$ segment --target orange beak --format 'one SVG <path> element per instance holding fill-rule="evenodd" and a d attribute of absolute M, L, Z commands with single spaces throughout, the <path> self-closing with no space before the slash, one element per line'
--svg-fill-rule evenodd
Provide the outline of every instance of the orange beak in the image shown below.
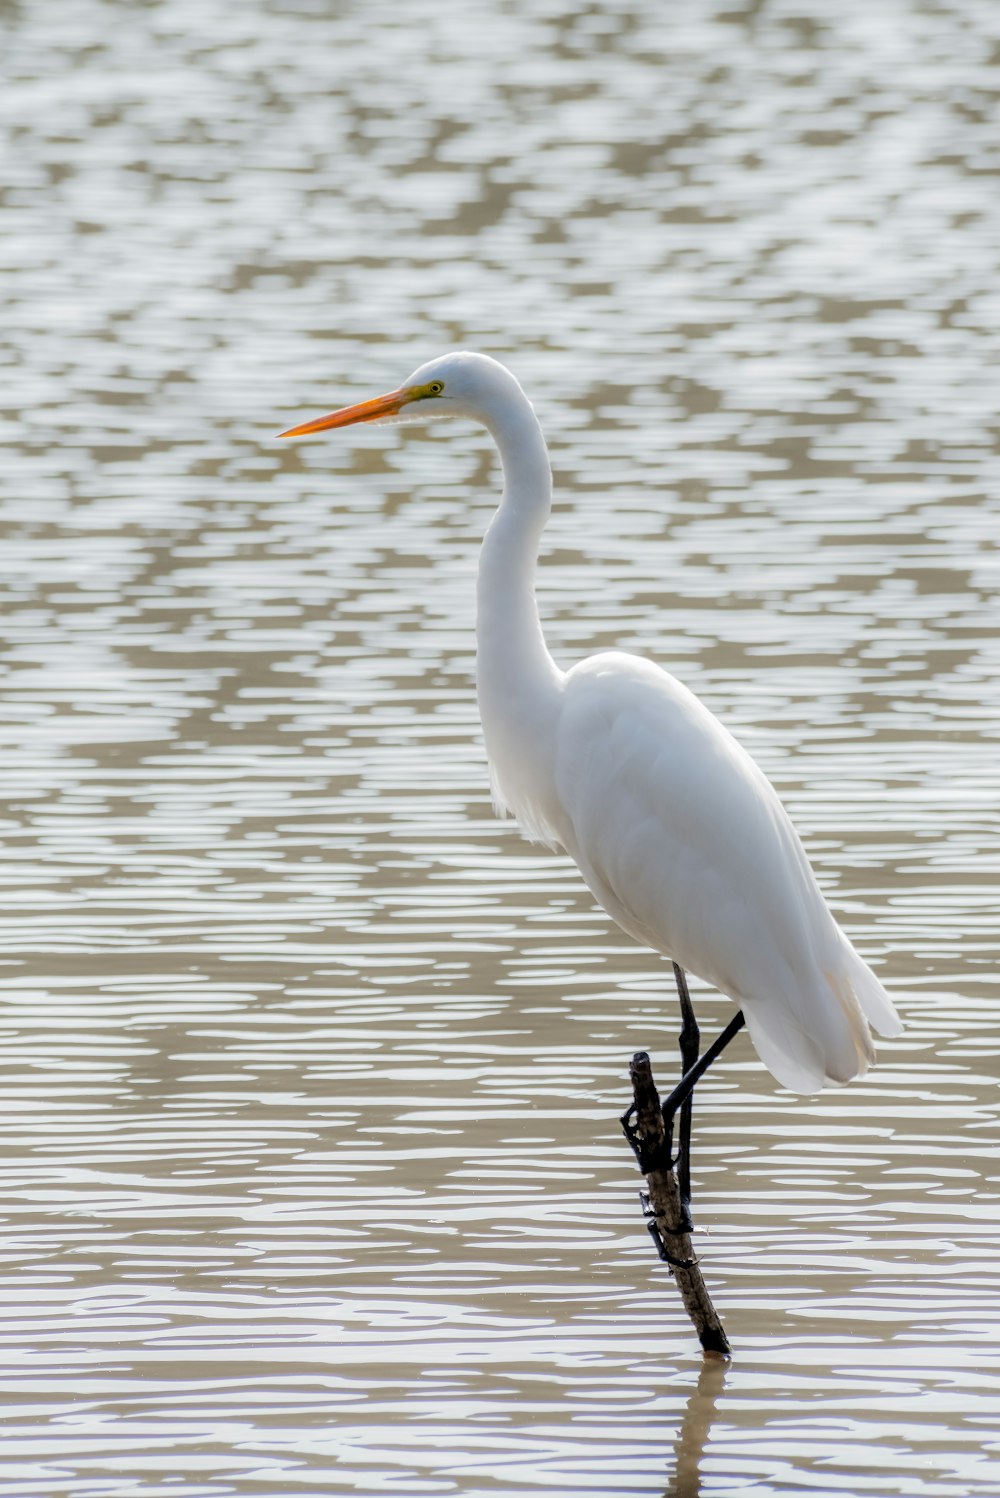
<path fill-rule="evenodd" d="M 302 436 L 349 425 L 374 421 L 397 414 L 407 402 L 413 398 L 412 393 L 404 389 L 399 389 L 352 406 L 347 407 L 293 427 L 279 434 L 281 438 Z"/>

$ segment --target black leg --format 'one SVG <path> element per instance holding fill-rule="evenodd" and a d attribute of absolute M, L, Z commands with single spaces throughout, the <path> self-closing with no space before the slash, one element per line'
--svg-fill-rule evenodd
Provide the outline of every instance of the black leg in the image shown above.
<path fill-rule="evenodd" d="M 682 1023 L 679 1038 L 682 1078 L 687 1076 L 697 1062 L 699 1056 L 700 1034 L 684 971 L 678 963 L 674 962 L 673 968 L 680 1005 Z M 691 1193 L 690 1174 L 690 1158 L 693 1100 L 693 1090 L 684 1099 L 680 1106 L 678 1133 L 677 1175 L 683 1213 L 688 1217 Z"/>
<path fill-rule="evenodd" d="M 730 1021 L 725 1028 L 694 1065 L 680 1080 L 662 1106 L 665 1121 L 669 1130 L 672 1126 L 673 1120 L 681 1106 L 694 1090 L 696 1084 L 743 1026 L 745 1021 L 741 1010 Z"/>
<path fill-rule="evenodd" d="M 691 1099 L 696 1084 L 743 1026 L 745 1022 L 743 1012 L 739 1011 L 701 1057 L 688 1067 L 678 1083 L 662 1105 L 668 1154 L 670 1150 L 675 1117 L 680 1111 L 679 1145 L 677 1161 L 678 1183 L 684 1215 L 690 1221 L 690 1159 Z M 674 965 L 679 975 L 678 986 L 680 992 L 684 973 Z M 684 981 L 683 993 L 689 1008 L 690 1001 Z M 684 1057 L 684 1031 L 682 1027 L 681 1048 Z M 681 998 L 683 1012 L 685 1000 Z"/>

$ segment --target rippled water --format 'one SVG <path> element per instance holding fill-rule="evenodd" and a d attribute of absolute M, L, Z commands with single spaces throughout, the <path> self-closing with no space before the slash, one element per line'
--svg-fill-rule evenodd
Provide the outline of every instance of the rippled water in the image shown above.
<path fill-rule="evenodd" d="M 494 1493 L 967 1495 L 1000 1491 L 1000 1131 L 997 910 L 1000 903 L 1000 646 L 997 639 L 1000 313 L 1000 10 L 989 0 L 654 4 L 435 4 L 46 0 L 2 6 L 3 608 L 0 1211 L 0 1495 L 95 1498 Z M 810 1100 L 777 1089 L 742 1038 L 698 1093 L 695 1200 L 708 1279 L 737 1351 L 731 1369 L 706 1368 L 637 1213 L 638 1174 L 617 1129 L 631 1051 L 647 1045 L 663 1081 L 673 1072 L 676 1013 L 665 964 L 629 943 L 594 906 L 569 862 L 532 849 L 492 816 L 471 685 L 474 566 L 497 484 L 486 436 L 457 426 L 356 433 L 289 447 L 272 439 L 290 420 L 395 384 L 418 360 L 461 343 L 507 357 L 533 396 L 552 443 L 559 493 L 539 582 L 548 631 L 560 660 L 616 643 L 668 662 L 740 735 L 784 794 L 841 920 L 897 996 L 908 1027 L 866 1082 Z M 730 1012 L 708 993 L 697 996 L 708 1031 Z"/>

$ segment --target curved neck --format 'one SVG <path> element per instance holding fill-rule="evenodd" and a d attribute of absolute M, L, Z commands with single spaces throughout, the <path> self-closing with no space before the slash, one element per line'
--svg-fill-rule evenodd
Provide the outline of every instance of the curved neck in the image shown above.
<path fill-rule="evenodd" d="M 552 486 L 550 463 L 542 431 L 529 401 L 522 395 L 517 403 L 486 422 L 499 450 L 505 480 L 501 502 L 488 528 L 480 554 L 478 581 L 477 636 L 480 686 L 485 678 L 504 681 L 511 687 L 533 682 L 537 676 L 545 683 L 557 670 L 543 638 L 534 591 L 534 577 L 539 541 L 550 511 Z"/>
<path fill-rule="evenodd" d="M 479 565 L 477 601 L 477 685 L 487 753 L 502 789 L 506 768 L 518 754 L 526 756 L 533 750 L 543 757 L 552 739 L 548 729 L 563 677 L 545 645 L 534 592 L 534 576 L 539 540 L 549 514 L 552 485 L 548 454 L 539 423 L 527 398 L 519 390 L 502 411 L 485 419 L 499 450 L 504 474 L 503 497 L 483 542 Z"/>

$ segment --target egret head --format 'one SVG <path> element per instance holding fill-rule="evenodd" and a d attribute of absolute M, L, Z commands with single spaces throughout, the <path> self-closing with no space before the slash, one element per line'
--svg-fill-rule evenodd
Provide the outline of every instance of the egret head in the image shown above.
<path fill-rule="evenodd" d="M 381 423 L 432 419 L 451 416 L 464 416 L 490 426 L 498 413 L 521 390 L 515 379 L 503 365 L 486 355 L 467 352 L 452 352 L 423 364 L 397 389 L 295 426 L 281 433 L 281 437 L 301 436 L 359 423 Z"/>

